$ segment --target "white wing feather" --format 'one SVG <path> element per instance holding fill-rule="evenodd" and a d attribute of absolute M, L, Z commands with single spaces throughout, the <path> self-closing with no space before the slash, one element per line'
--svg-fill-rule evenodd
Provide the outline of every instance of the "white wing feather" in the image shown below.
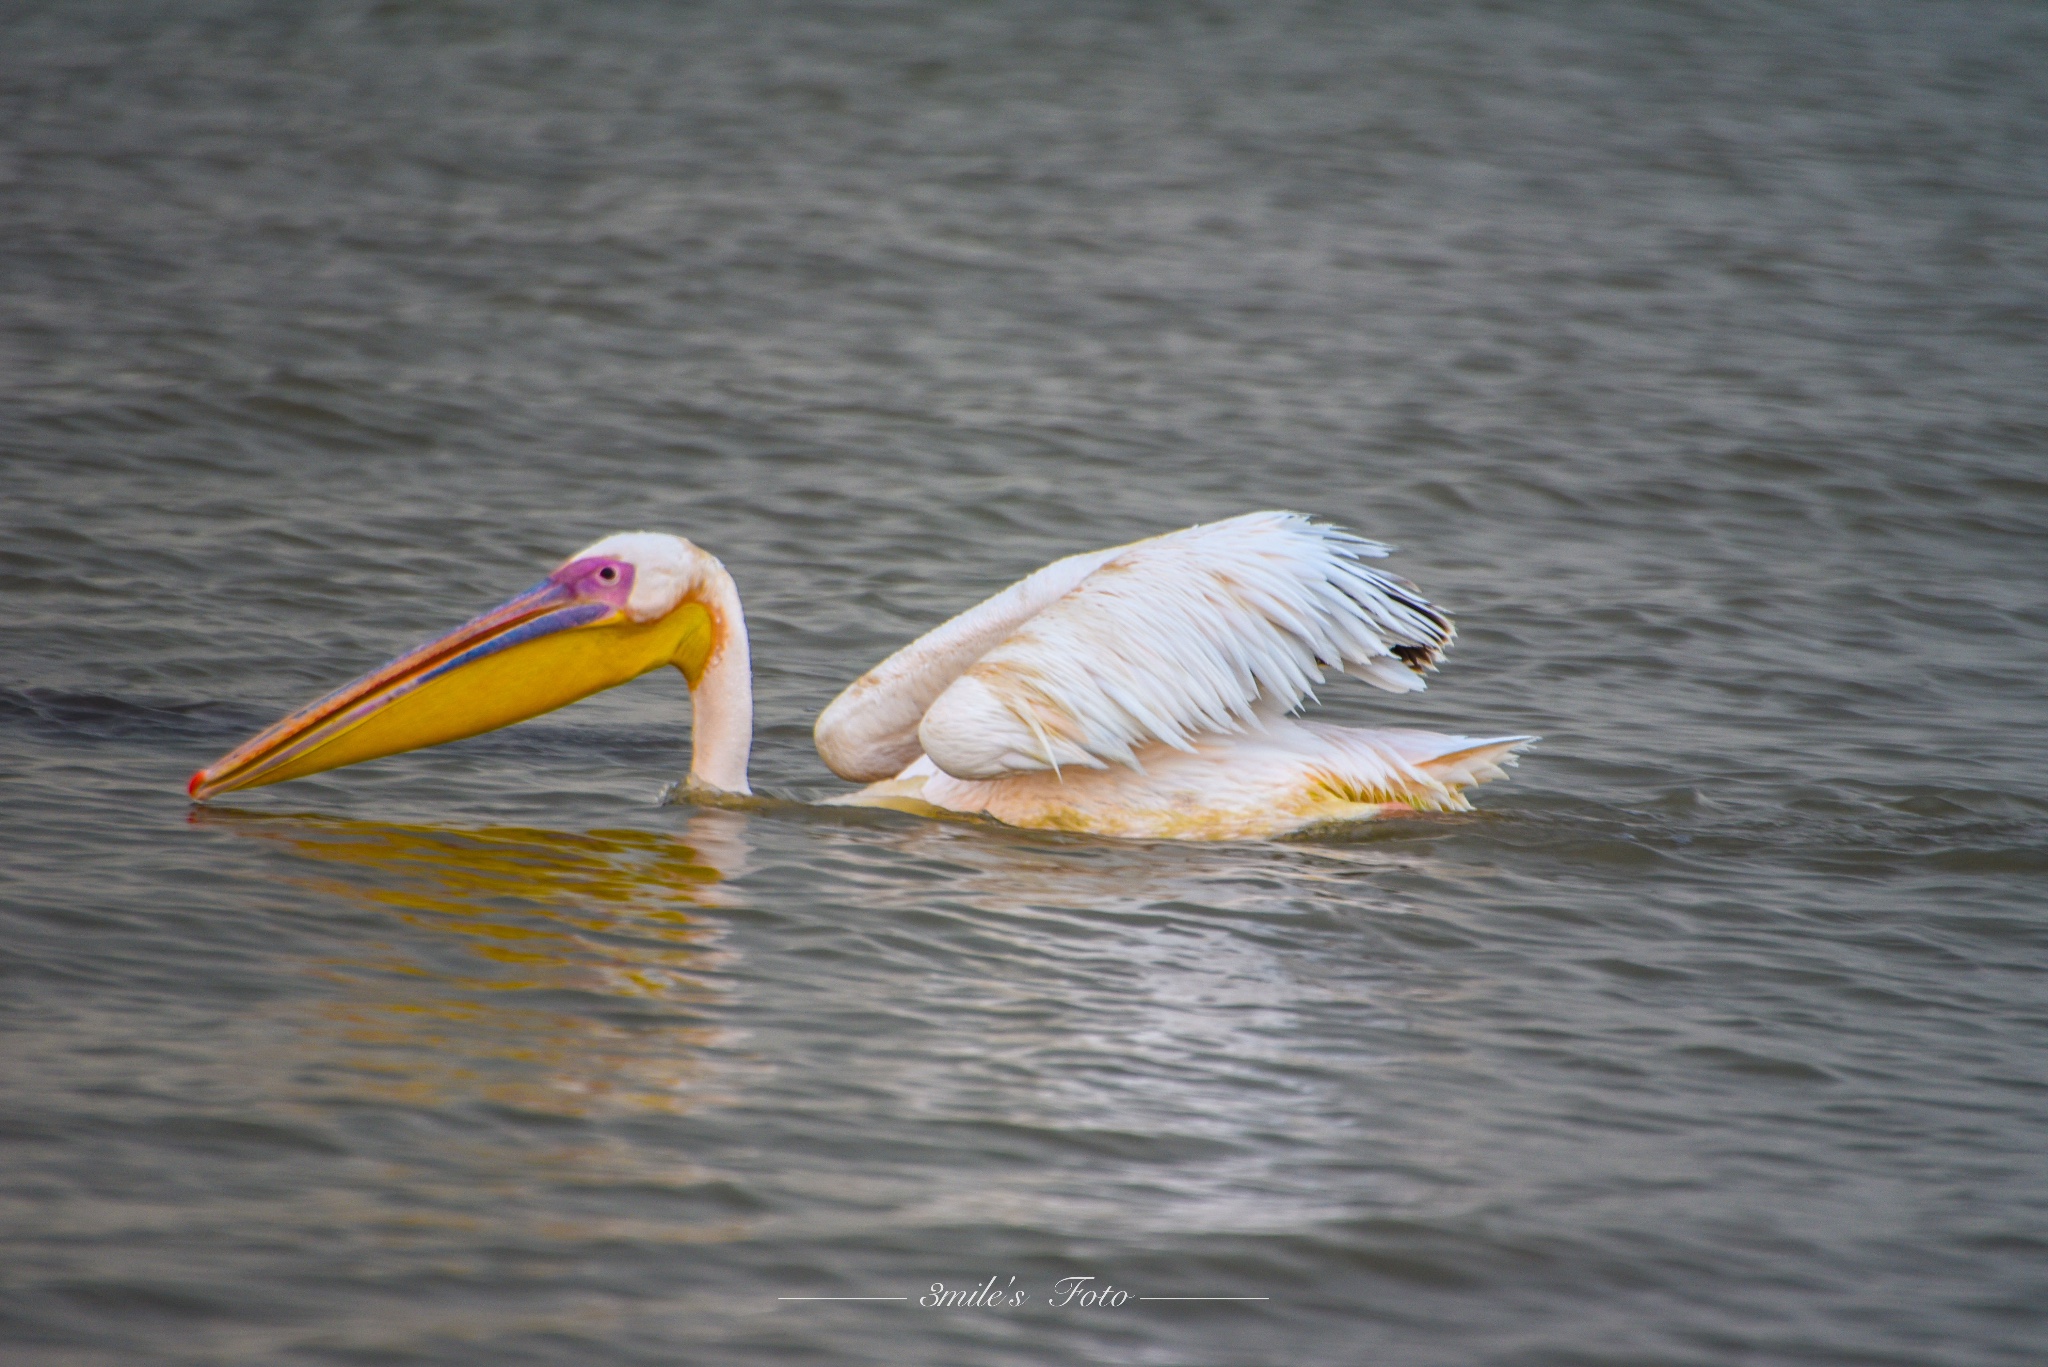
<path fill-rule="evenodd" d="M 1076 582 L 1044 585 L 1058 593 L 1045 602 L 1014 603 L 988 649 L 963 661 L 961 649 L 946 651 L 949 679 L 936 678 L 934 640 L 964 645 L 969 622 L 978 624 L 976 647 L 992 635 L 994 602 L 1014 599 L 1017 589 L 935 631 L 855 682 L 819 719 L 819 747 L 832 763 L 834 741 L 860 724 L 854 713 L 886 711 L 915 692 L 923 708 L 916 742 L 940 769 L 960 779 L 986 779 L 1071 766 L 1137 765 L 1136 748 L 1153 740 L 1186 752 L 1203 733 L 1240 734 L 1310 698 L 1327 669 L 1342 669 L 1390 691 L 1417 689 L 1455 634 L 1448 617 L 1404 581 L 1360 563 L 1387 554 L 1387 547 L 1293 513 L 1266 511 L 1179 531 L 1070 562 Z"/>

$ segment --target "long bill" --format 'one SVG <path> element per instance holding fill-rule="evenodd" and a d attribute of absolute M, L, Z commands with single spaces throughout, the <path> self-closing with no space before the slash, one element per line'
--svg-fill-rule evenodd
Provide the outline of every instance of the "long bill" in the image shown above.
<path fill-rule="evenodd" d="M 619 594 L 586 594 L 569 566 L 533 588 L 282 719 L 190 779 L 188 792 L 203 801 L 234 790 L 271 784 L 383 756 L 460 739 L 543 714 L 666 664 L 676 664 L 694 684 L 712 648 L 714 623 L 707 609 L 691 601 L 653 622 L 633 622 L 622 610 Z"/>

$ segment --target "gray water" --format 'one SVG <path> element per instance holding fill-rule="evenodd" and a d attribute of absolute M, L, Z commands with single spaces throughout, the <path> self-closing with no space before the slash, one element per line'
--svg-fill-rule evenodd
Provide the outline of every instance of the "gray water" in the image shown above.
<path fill-rule="evenodd" d="M 2048 809 L 2042 676 L 2048 664 L 2048 10 L 2025 4 L 504 5 L 10 3 L 0 14 L 0 964 L 0 1354 L 11 1364 L 2022 1364 L 2048 1353 Z M 1396 821 L 1309 843 L 1131 844 L 832 810 L 808 725 L 837 688 L 900 642 L 1058 555 L 1267 506 L 1303 509 L 1403 547 L 1394 565 L 1459 615 L 1460 642 L 1425 696 L 1327 688 L 1333 719 L 1546 738 L 1469 816 Z M 660 805 L 687 760 L 687 702 L 671 674 L 477 740 L 190 807 L 184 777 L 287 709 L 512 593 L 601 533 L 676 530 L 724 557 L 746 597 L 757 668 L 756 810 Z M 1120 1305 L 1047 1304 L 1067 1276 L 1130 1294 Z M 996 1307 L 920 1306 L 997 1278 Z"/>

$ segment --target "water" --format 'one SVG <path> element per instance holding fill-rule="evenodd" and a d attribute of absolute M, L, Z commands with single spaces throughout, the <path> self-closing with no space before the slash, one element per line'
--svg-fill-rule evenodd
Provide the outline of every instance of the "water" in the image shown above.
<path fill-rule="evenodd" d="M 829 6 L 477 5 L 13 5 L 0 20 L 1 848 L 0 1344 L 9 1363 L 2021 1364 L 2048 1342 L 2044 666 L 2048 666 L 2048 18 L 2034 5 Z M 836 785 L 808 745 L 817 708 L 892 646 L 1055 556 L 1263 506 L 1306 509 L 1404 547 L 1394 565 L 1459 614 L 1460 643 L 1426 696 L 1331 687 L 1325 716 L 1547 738 L 1471 817 L 1399 821 L 1312 843 L 1124 844 L 808 807 Z M 182 780 L 279 713 L 506 595 L 604 531 L 643 526 L 691 535 L 734 569 L 755 635 L 759 811 L 658 806 L 688 753 L 681 682 L 658 676 L 519 729 L 189 808 Z M 1046 1305 L 1070 1275 L 1140 1295 L 1266 1298 Z M 1022 1305 L 920 1307 L 995 1277 Z"/>

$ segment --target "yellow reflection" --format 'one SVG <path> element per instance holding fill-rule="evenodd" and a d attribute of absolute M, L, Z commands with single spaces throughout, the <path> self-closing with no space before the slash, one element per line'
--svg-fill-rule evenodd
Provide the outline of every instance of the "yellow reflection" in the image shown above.
<path fill-rule="evenodd" d="M 681 1112 L 720 1098 L 703 1053 L 725 1033 L 707 1015 L 726 993 L 716 974 L 733 956 L 704 910 L 720 903 L 723 880 L 745 868 L 744 815 L 709 810 L 693 817 L 685 839 L 629 829 L 572 833 L 509 826 L 477 829 L 208 812 L 195 820 L 289 850 L 285 885 L 388 917 L 405 932 L 377 941 L 357 939 L 346 954 L 305 961 L 306 970 L 332 989 L 310 1005 L 301 997 L 290 1008 L 303 1055 L 294 1071 L 315 1100 L 342 1098 L 426 1106 L 482 1101 L 530 1111 L 579 1116 L 635 1111 Z"/>

